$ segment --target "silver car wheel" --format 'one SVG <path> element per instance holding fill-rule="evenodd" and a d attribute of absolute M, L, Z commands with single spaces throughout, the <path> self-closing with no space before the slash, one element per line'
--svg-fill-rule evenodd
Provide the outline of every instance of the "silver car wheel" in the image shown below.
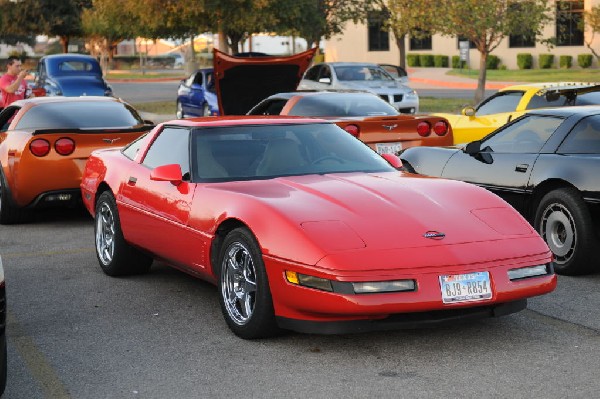
<path fill-rule="evenodd" d="M 562 264 L 568 262 L 574 253 L 577 242 L 577 237 L 575 223 L 573 217 L 567 208 L 561 204 L 557 203 L 552 203 L 543 211 L 540 233 L 555 256 L 557 263 Z"/>
<path fill-rule="evenodd" d="M 115 249 L 115 225 L 114 216 L 110 207 L 105 201 L 100 206 L 100 208 L 96 215 L 96 231 L 95 238 L 98 257 L 104 265 L 109 265 L 113 258 Z"/>
<path fill-rule="evenodd" d="M 221 267 L 221 292 L 224 302 L 226 310 L 231 320 L 238 325 L 245 325 L 251 318 L 255 309 L 256 293 L 257 289 L 256 278 L 256 273 L 252 256 L 249 249 L 239 242 L 234 242 L 228 248 Z"/>

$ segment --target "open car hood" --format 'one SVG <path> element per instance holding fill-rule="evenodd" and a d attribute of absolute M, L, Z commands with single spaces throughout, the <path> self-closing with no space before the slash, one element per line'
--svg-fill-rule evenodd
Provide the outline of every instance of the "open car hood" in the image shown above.
<path fill-rule="evenodd" d="M 290 56 L 246 57 L 235 57 L 214 49 L 214 75 L 216 79 L 216 90 L 221 115 L 244 115 L 262 100 L 271 95 L 282 92 L 295 91 L 304 73 L 309 66 L 316 51 L 316 47 L 304 52 Z"/>

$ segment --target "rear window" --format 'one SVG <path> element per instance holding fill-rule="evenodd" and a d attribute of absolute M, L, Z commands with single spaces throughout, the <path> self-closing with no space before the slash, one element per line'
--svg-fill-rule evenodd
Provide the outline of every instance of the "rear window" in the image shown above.
<path fill-rule="evenodd" d="M 297 116 L 338 116 L 342 117 L 361 116 L 385 116 L 398 115 L 398 111 L 389 104 L 378 97 L 369 93 L 353 94 L 328 93 L 312 96 L 303 97 L 292 109 L 289 114 Z"/>
<path fill-rule="evenodd" d="M 97 61 L 92 59 L 63 59 L 61 60 L 49 60 L 48 65 L 48 70 L 51 75 L 92 74 L 97 74 L 101 75 L 101 69 Z"/>
<path fill-rule="evenodd" d="M 110 101 L 95 102 L 85 101 L 79 102 L 62 102 L 41 104 L 31 108 L 21 119 L 15 128 L 22 130 L 47 129 L 86 129 L 109 128 L 124 128 L 139 127 L 145 124 L 139 114 L 131 107 L 122 103 Z"/>

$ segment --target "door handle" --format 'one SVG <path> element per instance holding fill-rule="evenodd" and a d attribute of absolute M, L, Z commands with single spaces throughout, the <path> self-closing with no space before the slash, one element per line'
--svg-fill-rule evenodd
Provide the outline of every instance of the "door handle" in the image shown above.
<path fill-rule="evenodd" d="M 516 172 L 522 172 L 522 173 L 526 172 L 529 166 L 528 164 L 520 164 L 516 166 L 515 169 Z"/>
<path fill-rule="evenodd" d="M 128 185 L 135 185 L 137 182 L 137 178 L 136 178 L 132 176 L 133 177 L 129 177 L 128 181 Z"/>

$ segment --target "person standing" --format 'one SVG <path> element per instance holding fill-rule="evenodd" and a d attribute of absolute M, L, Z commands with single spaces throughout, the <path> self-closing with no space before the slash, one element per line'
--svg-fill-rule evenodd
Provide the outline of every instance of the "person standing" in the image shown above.
<path fill-rule="evenodd" d="M 24 79 L 28 72 L 22 68 L 22 64 L 19 58 L 14 56 L 9 56 L 7 64 L 7 71 L 0 79 L 0 109 L 4 108 L 11 104 L 12 102 L 26 98 L 27 92 L 27 84 Z"/>

